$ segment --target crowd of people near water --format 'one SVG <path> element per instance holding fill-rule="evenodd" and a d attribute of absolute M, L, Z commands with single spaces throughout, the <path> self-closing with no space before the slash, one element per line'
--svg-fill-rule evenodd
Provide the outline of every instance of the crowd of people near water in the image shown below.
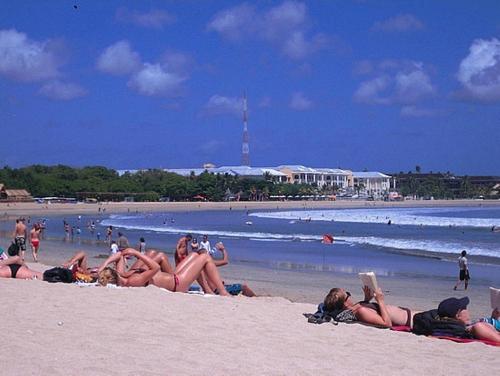
<path fill-rule="evenodd" d="M 156 250 L 147 248 L 145 238 L 141 237 L 136 248 L 131 247 L 127 238 L 122 231 L 118 231 L 116 240 L 113 239 L 113 227 L 109 225 L 106 231 L 106 239 L 109 246 L 109 257 L 95 269 L 88 266 L 89 256 L 82 251 L 78 252 L 61 266 L 42 273 L 30 269 L 25 263 L 26 242 L 29 238 L 33 248 L 33 260 L 37 261 L 37 253 L 40 240 L 40 230 L 38 223 L 33 225 L 33 230 L 28 234 L 24 218 L 18 218 L 16 222 L 8 252 L 9 256 L 0 248 L 0 277 L 8 278 L 39 279 L 51 282 L 76 282 L 95 283 L 103 286 L 110 285 L 134 287 L 153 285 L 175 292 L 202 291 L 207 294 L 256 296 L 254 292 L 245 284 L 224 285 L 217 268 L 229 264 L 228 252 L 223 243 L 218 241 L 212 249 L 207 235 L 203 235 L 203 240 L 199 243 L 190 233 L 179 239 L 174 252 L 175 266 L 172 266 L 166 253 Z M 63 225 L 66 230 L 72 226 L 64 219 Z M 223 257 L 216 257 L 217 252 Z M 199 285 L 192 285 L 195 281 Z M 131 263 L 132 258 L 136 261 Z M 78 221 L 82 220 L 80 215 Z"/>
<path fill-rule="evenodd" d="M 99 265 L 92 268 L 89 264 L 89 256 L 83 251 L 78 252 L 60 266 L 41 272 L 30 269 L 25 262 L 26 243 L 28 239 L 28 230 L 23 219 L 17 219 L 14 229 L 12 243 L 8 251 L 10 257 L 6 256 L 4 250 L 0 248 L 0 278 L 36 279 L 52 282 L 73 282 L 93 284 L 104 286 L 112 285 L 122 287 L 145 287 L 151 285 L 174 292 L 188 292 L 199 288 L 206 294 L 213 294 L 227 296 L 240 294 L 251 297 L 257 295 L 245 284 L 225 285 L 217 269 L 229 263 L 228 251 L 222 242 L 218 242 L 212 247 L 208 236 L 204 234 L 200 241 L 191 234 L 184 235 L 177 242 L 174 253 L 174 264 L 170 262 L 168 254 L 157 250 L 147 248 L 145 238 L 141 237 L 137 248 L 131 247 L 127 238 L 121 230 L 117 232 L 118 237 L 113 241 L 113 226 L 108 226 L 106 234 L 109 245 L 109 256 Z M 437 308 L 421 311 L 410 308 L 386 304 L 383 290 L 379 287 L 372 291 L 368 286 L 363 286 L 363 299 L 356 302 L 350 292 L 340 288 L 332 288 L 318 308 L 317 314 L 307 316 L 311 322 L 320 323 L 328 321 L 339 322 L 357 322 L 381 328 L 392 328 L 422 334 L 448 338 L 457 338 L 467 340 L 476 339 L 491 344 L 500 345 L 500 312 L 498 308 L 493 309 L 490 316 L 472 320 L 467 308 L 471 301 L 468 297 L 458 298 L 453 297 L 443 300 Z M 460 271 L 459 280 L 454 290 L 463 282 L 468 286 L 469 276 L 466 251 L 462 251 L 458 262 Z M 32 246 L 33 260 L 38 260 L 37 255 L 41 230 L 39 223 L 35 223 L 29 233 L 29 238 Z"/>

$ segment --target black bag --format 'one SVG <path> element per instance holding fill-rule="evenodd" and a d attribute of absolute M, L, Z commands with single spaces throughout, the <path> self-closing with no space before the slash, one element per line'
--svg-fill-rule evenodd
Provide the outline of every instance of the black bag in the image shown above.
<path fill-rule="evenodd" d="M 19 248 L 15 242 L 12 242 L 8 249 L 8 255 L 12 257 L 14 256 L 18 256 L 19 254 Z"/>
<path fill-rule="evenodd" d="M 72 283 L 73 281 L 73 273 L 69 269 L 58 267 L 54 267 L 54 268 L 46 270 L 43 274 L 43 280 L 47 282 L 54 283 L 60 282 L 65 283 Z"/>
<path fill-rule="evenodd" d="M 467 332 L 465 324 L 454 319 L 444 318 L 439 317 L 437 308 L 432 310 L 426 311 L 415 314 L 413 321 L 413 325 L 412 332 L 419 335 L 448 336 L 462 338 L 472 338 L 471 334 Z"/>

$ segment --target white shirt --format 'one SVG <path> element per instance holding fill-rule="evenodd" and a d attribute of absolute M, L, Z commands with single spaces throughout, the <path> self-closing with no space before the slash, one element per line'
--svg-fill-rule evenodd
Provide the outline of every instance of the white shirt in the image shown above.
<path fill-rule="evenodd" d="M 211 250 L 210 243 L 208 240 L 206 241 L 201 241 L 200 244 L 199 249 L 204 249 L 208 251 L 210 251 Z"/>
<path fill-rule="evenodd" d="M 467 258 L 464 256 L 460 256 L 458 259 L 459 266 L 460 270 L 467 270 Z"/>
<path fill-rule="evenodd" d="M 116 254 L 119 250 L 119 248 L 117 244 L 116 243 L 112 243 L 114 244 L 111 244 L 110 250 L 111 254 Z"/>

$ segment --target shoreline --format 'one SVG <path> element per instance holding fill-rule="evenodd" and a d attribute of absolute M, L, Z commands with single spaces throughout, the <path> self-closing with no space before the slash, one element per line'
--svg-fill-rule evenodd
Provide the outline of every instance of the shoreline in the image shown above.
<path fill-rule="evenodd" d="M 98 213 L 111 214 L 129 212 L 133 213 L 140 212 L 169 212 L 192 211 L 229 210 L 279 210 L 302 209 L 336 209 L 369 208 L 446 207 L 460 206 L 467 207 L 495 207 L 500 206 L 500 200 L 478 200 L 469 199 L 465 200 L 430 200 L 386 201 L 367 201 L 349 200 L 327 201 L 262 201 L 258 202 L 250 201 L 228 202 L 106 202 L 98 204 L 77 203 L 73 204 L 66 203 L 40 204 L 32 202 L 28 203 L 13 203 L 0 202 L 0 219 L 12 219 L 20 216 L 37 215 L 92 214 Z"/>

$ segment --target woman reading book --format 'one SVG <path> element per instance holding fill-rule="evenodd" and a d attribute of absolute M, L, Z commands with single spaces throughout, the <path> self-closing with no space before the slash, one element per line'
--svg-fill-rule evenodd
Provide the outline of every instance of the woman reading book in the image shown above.
<path fill-rule="evenodd" d="M 364 296 L 364 300 L 358 302 L 354 302 L 349 292 L 341 288 L 332 288 L 324 300 L 324 307 L 326 311 L 333 313 L 333 316 L 346 318 L 346 321 L 357 321 L 368 324 L 382 327 L 403 326 L 412 327 L 413 321 L 413 316 L 418 312 L 405 308 L 386 304 L 384 294 L 380 288 L 373 292 L 369 287 L 363 286 Z M 371 302 L 373 297 L 376 302 Z"/>

